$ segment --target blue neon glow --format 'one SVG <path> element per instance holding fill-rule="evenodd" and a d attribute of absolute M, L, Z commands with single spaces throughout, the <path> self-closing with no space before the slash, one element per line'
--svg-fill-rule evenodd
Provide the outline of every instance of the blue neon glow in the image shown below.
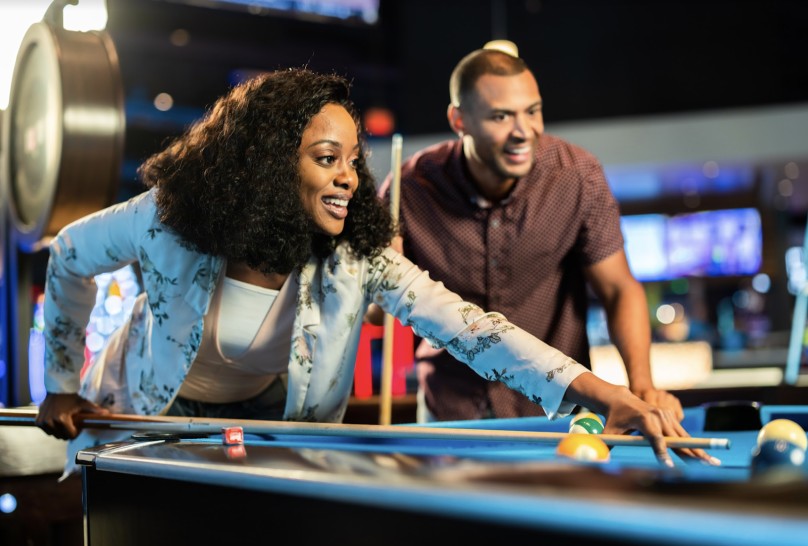
<path fill-rule="evenodd" d="M 45 373 L 45 341 L 43 332 L 33 327 L 30 332 L 28 348 L 29 368 L 29 386 L 32 402 L 37 405 L 41 403 L 45 398 L 47 394 L 44 381 Z"/>
<path fill-rule="evenodd" d="M 705 176 L 702 166 L 682 165 L 663 166 L 653 165 L 618 165 L 604 166 L 604 171 L 612 192 L 616 199 L 623 202 L 657 199 L 664 196 L 711 195 L 746 192 L 753 190 L 755 181 L 755 170 L 747 165 L 729 165 L 721 164 L 718 173 L 712 178 Z"/>
<path fill-rule="evenodd" d="M 369 25 L 375 23 L 378 18 L 378 12 L 379 0 L 308 0 L 304 1 L 298 0 L 218 0 L 223 3 L 247 5 L 256 8 L 262 8 L 281 11 L 295 12 L 345 20 L 354 17 L 360 18 Z"/>
<path fill-rule="evenodd" d="M 17 505 L 17 499 L 12 495 L 7 493 L 0 496 L 0 511 L 7 514 L 12 512 L 16 509 Z"/>

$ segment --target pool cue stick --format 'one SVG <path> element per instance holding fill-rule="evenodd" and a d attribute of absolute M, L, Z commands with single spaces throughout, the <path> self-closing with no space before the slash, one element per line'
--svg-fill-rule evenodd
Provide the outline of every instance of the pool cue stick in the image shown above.
<path fill-rule="evenodd" d="M 798 293 L 795 301 L 792 324 L 784 376 L 784 382 L 789 385 L 795 385 L 798 379 L 801 358 L 806 325 L 806 316 L 808 313 L 808 282 Z M 808 265 L 808 226 L 806 226 L 803 249 L 803 265 Z"/>
<path fill-rule="evenodd" d="M 380 389 L 379 425 L 391 425 L 393 366 L 393 349 L 395 318 L 389 314 L 385 314 L 384 327 L 382 369 Z M 397 226 L 399 218 L 401 165 L 403 140 L 401 134 L 394 134 L 392 139 L 391 166 L 392 175 L 389 198 L 390 212 L 394 226 Z"/>
<path fill-rule="evenodd" d="M 240 426 L 246 434 L 267 435 L 302 435 L 365 438 L 454 440 L 547 444 L 556 444 L 570 433 L 461 429 L 381 425 L 354 425 L 348 424 L 194 418 L 155 416 L 78 414 L 73 418 L 76 426 L 82 428 L 106 429 L 175 433 L 189 432 L 213 434 L 220 434 L 223 427 Z M 730 440 L 723 438 L 691 438 L 665 437 L 668 448 L 727 449 L 731 447 Z M 37 410 L 22 409 L 18 410 L 0 410 L 0 425 L 21 426 L 34 426 Z M 608 446 L 650 446 L 649 442 L 642 436 L 614 435 L 598 435 Z"/>

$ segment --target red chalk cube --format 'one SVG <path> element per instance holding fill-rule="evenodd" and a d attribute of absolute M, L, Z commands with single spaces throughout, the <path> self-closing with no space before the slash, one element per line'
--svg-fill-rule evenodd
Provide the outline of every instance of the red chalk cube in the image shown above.
<path fill-rule="evenodd" d="M 242 427 L 222 427 L 222 436 L 223 444 L 227 445 L 238 444 L 243 444 L 243 431 Z"/>

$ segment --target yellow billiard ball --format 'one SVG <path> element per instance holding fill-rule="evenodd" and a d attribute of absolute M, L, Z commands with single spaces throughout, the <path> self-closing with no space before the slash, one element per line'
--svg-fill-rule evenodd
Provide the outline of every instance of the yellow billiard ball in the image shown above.
<path fill-rule="evenodd" d="M 576 415 L 570 423 L 569 432 L 579 434 L 602 434 L 604 426 L 601 420 L 596 414 L 588 412 L 584 412 Z"/>
<path fill-rule="evenodd" d="M 763 426 L 759 433 L 757 441 L 758 446 L 762 446 L 764 443 L 769 441 L 784 440 L 794 445 L 799 447 L 804 451 L 808 450 L 808 439 L 804 430 L 795 422 L 785 419 L 776 419 Z"/>
<path fill-rule="evenodd" d="M 559 443 L 555 452 L 559 456 L 571 458 L 578 461 L 589 462 L 608 462 L 610 459 L 610 452 L 608 447 L 598 436 L 591 434 L 570 434 Z"/>

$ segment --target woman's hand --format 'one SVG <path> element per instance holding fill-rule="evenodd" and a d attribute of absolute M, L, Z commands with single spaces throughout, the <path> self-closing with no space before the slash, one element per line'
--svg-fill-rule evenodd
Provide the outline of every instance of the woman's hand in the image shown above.
<path fill-rule="evenodd" d="M 606 418 L 603 434 L 625 434 L 636 430 L 640 432 L 651 444 L 657 458 L 661 464 L 672 467 L 673 463 L 663 437 L 689 437 L 688 433 L 681 426 L 673 410 L 648 404 L 631 393 L 628 388 L 614 385 L 601 380 L 589 372 L 579 376 L 569 386 L 565 398 L 572 402 L 583 405 L 599 413 L 603 414 Z M 694 458 L 716 466 L 721 464 L 718 459 L 709 455 L 702 449 L 674 449 L 675 453 L 684 458 Z"/>
<path fill-rule="evenodd" d="M 36 421 L 36 425 L 47 433 L 63 440 L 73 439 L 78 435 L 78 431 L 73 422 L 73 415 L 80 413 L 109 414 L 108 410 L 82 398 L 77 394 L 57 394 L 49 393 L 41 405 Z"/>

